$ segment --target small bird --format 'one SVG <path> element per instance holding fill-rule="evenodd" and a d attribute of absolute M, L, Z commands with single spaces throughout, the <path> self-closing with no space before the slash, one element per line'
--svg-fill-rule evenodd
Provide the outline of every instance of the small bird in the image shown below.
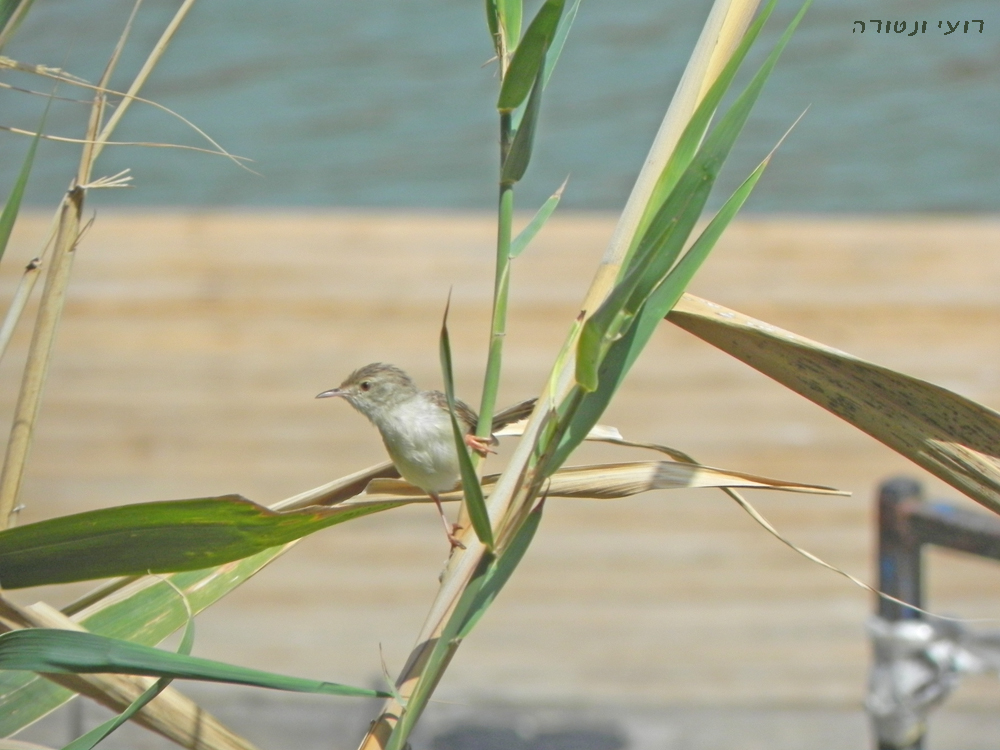
<path fill-rule="evenodd" d="M 387 451 L 402 478 L 427 493 L 435 502 L 445 527 L 445 531 L 452 548 L 464 546 L 455 535 L 456 527 L 449 524 L 438 494 L 455 488 L 460 476 L 458 457 L 445 394 L 438 391 L 421 391 L 404 371 L 390 364 L 373 363 L 355 370 L 339 387 L 319 393 L 316 398 L 342 397 L 354 408 L 365 416 L 378 428 Z M 465 403 L 455 400 L 455 411 L 467 446 L 482 457 L 488 454 L 496 438 L 485 439 L 472 434 L 478 420 L 476 413 Z M 500 412 L 493 419 L 494 430 L 528 416 L 535 404 L 532 398 Z"/>

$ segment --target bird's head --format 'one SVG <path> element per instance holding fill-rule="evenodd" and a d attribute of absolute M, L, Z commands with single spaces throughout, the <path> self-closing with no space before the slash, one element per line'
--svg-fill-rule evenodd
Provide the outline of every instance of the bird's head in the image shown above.
<path fill-rule="evenodd" d="M 342 397 L 357 410 L 374 421 L 382 410 L 388 409 L 411 398 L 419 392 L 415 383 L 404 371 L 392 365 L 383 363 L 372 363 L 356 370 L 336 388 L 319 393 L 316 398 Z"/>

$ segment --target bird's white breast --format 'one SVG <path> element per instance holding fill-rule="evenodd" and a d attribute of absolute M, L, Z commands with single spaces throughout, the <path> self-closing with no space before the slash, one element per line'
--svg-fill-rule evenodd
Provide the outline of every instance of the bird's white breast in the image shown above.
<path fill-rule="evenodd" d="M 449 415 L 436 404 L 425 398 L 418 397 L 398 406 L 376 423 L 389 454 L 401 476 L 410 483 L 426 491 L 436 493 L 452 489 L 456 485 L 460 473 L 454 439 Z"/>

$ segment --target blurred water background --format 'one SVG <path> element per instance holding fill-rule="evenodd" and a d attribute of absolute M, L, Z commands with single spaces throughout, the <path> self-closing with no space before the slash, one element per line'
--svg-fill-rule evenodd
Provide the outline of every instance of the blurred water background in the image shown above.
<path fill-rule="evenodd" d="M 195 121 L 232 152 L 252 158 L 258 178 L 217 157 L 173 150 L 121 147 L 108 150 L 99 165 L 101 175 L 132 167 L 136 188 L 96 197 L 96 203 L 131 206 L 492 209 L 496 170 L 495 67 L 480 0 L 299 0 L 277 3 L 260 0 L 201 0 L 143 93 Z M 995 0 L 818 0 L 780 62 L 715 197 L 735 187 L 806 107 L 810 110 L 786 142 L 747 208 L 759 212 L 986 212 L 1000 209 L 1000 17 Z M 565 208 L 615 211 L 622 205 L 710 6 L 709 0 L 586 0 L 546 96 L 536 157 L 518 194 L 519 206 L 531 209 L 570 175 Z M 5 53 L 19 61 L 57 66 L 93 81 L 97 78 L 131 7 L 131 0 L 40 0 Z M 79 158 L 77 146 L 45 143 L 33 177 L 29 203 L 53 205 Z M 117 132 L 117 139 L 201 144 L 197 136 L 161 111 L 138 104 Z M 146 0 L 115 85 L 123 88 L 179 1 Z M 0 91 L 0 124 L 34 129 L 46 102 L 18 92 Z M 45 130 L 79 138 L 87 110 L 82 105 L 56 103 Z M 27 145 L 26 137 L 4 134 L 0 158 L 0 191 L 8 189 Z M 982 19 L 985 29 L 944 35 L 937 22 Z M 772 41 L 799 4 L 782 1 L 766 37 Z M 906 33 L 876 34 L 873 18 L 907 21 Z M 6 76 L 13 83 L 49 91 L 37 77 Z M 907 37 L 915 21 L 927 21 L 927 32 Z M 60 86 L 59 95 L 82 96 L 82 91 Z M 852 23 L 865 20 L 865 34 Z"/>

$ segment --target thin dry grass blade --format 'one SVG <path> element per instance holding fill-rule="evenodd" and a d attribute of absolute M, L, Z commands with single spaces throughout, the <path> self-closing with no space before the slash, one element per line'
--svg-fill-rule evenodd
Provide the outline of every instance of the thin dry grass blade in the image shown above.
<path fill-rule="evenodd" d="M 589 441 L 608 441 L 623 440 L 622 436 L 618 429 L 612 426 L 596 424 L 589 432 L 585 439 Z M 528 423 L 528 419 L 523 419 L 505 426 L 493 433 L 495 437 L 522 436 L 524 433 Z"/>
<path fill-rule="evenodd" d="M 804 558 L 845 578 L 853 584 L 882 598 L 899 604 L 926 615 L 943 619 L 961 619 L 945 617 L 917 607 L 882 592 L 853 575 L 799 546 L 783 535 L 747 500 L 732 486 L 725 486 L 719 488 L 732 499 L 759 525 L 780 542 Z M 683 463 L 697 465 L 696 461 L 686 453 L 660 444 L 630 441 L 620 438 L 611 438 L 604 441 L 612 444 L 647 449 L 667 454 Z M 835 492 L 830 494 L 841 494 L 845 495 L 850 493 Z"/>
<path fill-rule="evenodd" d="M 26 267 L 7 312 L 0 330 L 0 360 L 3 359 L 15 328 L 25 308 L 36 283 L 41 270 L 43 259 L 39 256 L 30 261 Z"/>
<path fill-rule="evenodd" d="M 943 388 L 860 359 L 692 295 L 686 295 L 666 319 L 746 363 L 874 437 L 991 510 L 1000 513 L 1000 414 Z"/>
<path fill-rule="evenodd" d="M 172 40 L 182 22 L 194 4 L 195 0 L 185 0 L 176 12 L 159 39 L 126 93 L 125 97 L 103 127 L 95 140 L 101 142 L 107 141 L 138 92 L 146 81 Z M 94 157 L 99 156 L 104 145 L 100 143 L 95 146 Z M 102 86 L 106 85 L 106 81 L 102 81 Z"/>
<path fill-rule="evenodd" d="M 838 567 L 822 559 L 794 543 L 782 534 L 748 501 L 741 494 L 731 487 L 726 487 L 721 490 L 732 498 L 752 519 L 784 545 L 810 561 L 843 577 L 853 584 L 883 599 L 893 602 L 913 611 L 938 619 L 960 622 L 970 622 L 966 619 L 940 615 L 921 608 L 885 593 L 868 584 L 862 580 Z"/>
<path fill-rule="evenodd" d="M 181 146 L 172 144 L 153 144 L 142 142 L 119 142 L 105 141 L 105 145 L 123 145 L 189 148 L 206 153 L 216 154 L 225 156 L 241 167 L 256 174 L 242 163 L 251 159 L 233 155 L 224 148 L 207 133 L 187 118 L 166 106 L 149 99 L 88 83 L 58 69 L 24 65 L 8 58 L 0 57 L 0 68 L 7 68 L 36 74 L 51 79 L 111 96 L 126 98 L 130 101 L 139 102 L 156 108 L 179 120 L 197 133 L 213 146 L 215 150 Z M 0 87 L 33 95 L 51 96 L 42 92 L 17 87 L 1 82 Z M 90 105 L 92 101 L 52 96 L 57 100 Z M 19 134 L 34 135 L 29 131 L 5 127 L 2 130 Z M 46 139 L 67 142 L 83 143 L 79 139 L 49 137 Z"/>
<path fill-rule="evenodd" d="M 88 146 L 129 146 L 172 149 L 184 150 L 213 155 L 224 156 L 245 169 L 249 169 L 241 162 L 251 160 L 246 157 L 235 156 L 223 150 L 208 149 L 189 145 L 169 143 L 130 141 L 106 141 L 82 139 L 47 134 L 9 126 L 0 126 L 0 131 L 33 137 L 37 136 L 41 139 L 55 142 L 72 143 Z"/>
<path fill-rule="evenodd" d="M 81 99 L 59 96 L 53 94 L 31 89 L 15 86 L 5 82 L 0 82 L 0 88 L 11 91 L 42 97 L 56 101 L 67 102 L 90 106 L 92 100 L 86 99 Z"/>

